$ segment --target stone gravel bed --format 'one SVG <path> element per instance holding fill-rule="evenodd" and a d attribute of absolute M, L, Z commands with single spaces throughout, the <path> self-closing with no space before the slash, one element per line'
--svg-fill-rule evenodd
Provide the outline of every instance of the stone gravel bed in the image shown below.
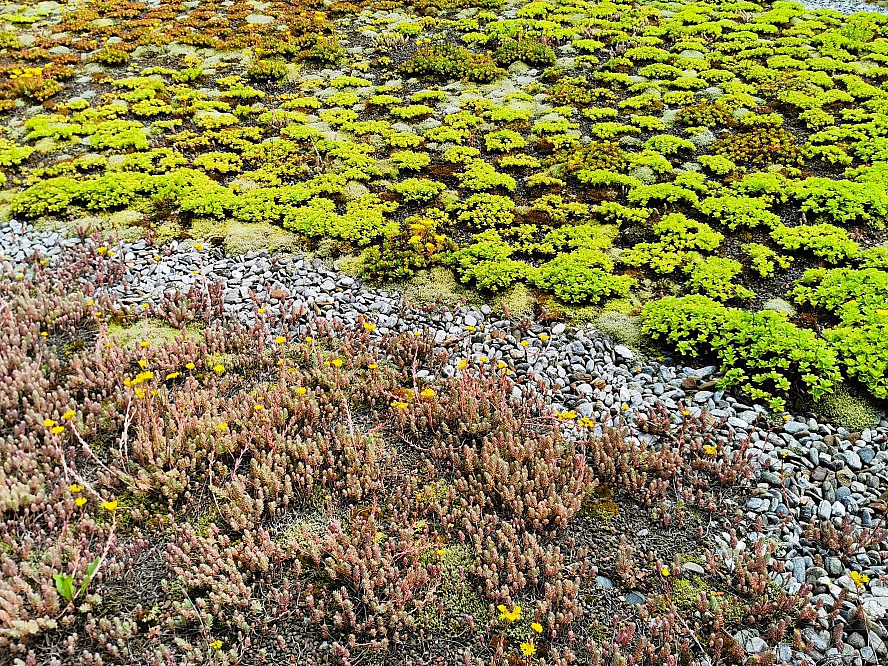
<path fill-rule="evenodd" d="M 378 334 L 429 329 L 437 344 L 448 347 L 452 357 L 508 364 L 519 383 L 542 380 L 549 386 L 556 410 L 576 410 L 579 417 L 593 418 L 599 427 L 626 422 L 635 437 L 651 437 L 633 426 L 635 416 L 662 403 L 678 423 L 684 410 L 697 417 L 704 410 L 719 421 L 722 432 L 748 440 L 757 466 L 756 484 L 746 501 L 743 548 L 763 538 L 779 540 L 785 569 L 771 577 L 792 592 L 805 583 L 813 585 L 815 598 L 824 602 L 817 625 L 804 629 L 804 637 L 815 645 L 814 659 L 855 665 L 888 663 L 888 543 L 871 543 L 845 562 L 806 537 L 803 530 L 812 521 L 832 521 L 840 530 L 844 520 L 863 528 L 884 527 L 885 500 L 879 498 L 888 488 L 888 419 L 883 411 L 879 426 L 854 433 L 806 415 L 789 416 L 771 427 L 764 409 L 715 388 L 716 367 L 691 368 L 669 360 L 654 363 L 592 329 L 535 323 L 523 334 L 516 323 L 499 317 L 488 306 L 439 308 L 431 312 L 407 306 L 399 293 L 365 287 L 357 279 L 329 270 L 321 261 L 255 251 L 241 256 L 223 256 L 217 249 L 195 248 L 195 242 L 175 243 L 157 249 L 142 241 L 111 247 L 126 266 L 125 282 L 112 290 L 121 303 L 158 303 L 165 291 L 185 291 L 204 281 L 222 283 L 225 313 L 249 325 L 259 302 L 272 308 L 284 299 L 303 305 L 305 314 L 292 324 L 292 334 L 304 333 L 312 317 L 353 321 L 363 314 L 376 322 Z M 40 232 L 14 221 L 0 228 L 0 270 L 26 272 L 25 260 L 36 254 L 49 260 L 69 247 L 95 241 L 67 235 L 65 230 Z M 842 651 L 831 645 L 827 618 L 844 588 L 847 592 L 839 615 L 846 620 Z M 750 652 L 768 648 L 753 632 L 738 637 Z M 859 600 L 852 570 L 870 578 Z M 851 620 L 859 603 L 869 618 L 867 626 Z M 777 657 L 783 662 L 798 662 L 798 655 L 788 648 Z M 730 558 L 727 533 L 720 542 L 727 563 Z M 427 368 L 417 372 L 418 381 L 434 380 Z M 444 374 L 459 372 L 454 365 L 444 367 Z"/>

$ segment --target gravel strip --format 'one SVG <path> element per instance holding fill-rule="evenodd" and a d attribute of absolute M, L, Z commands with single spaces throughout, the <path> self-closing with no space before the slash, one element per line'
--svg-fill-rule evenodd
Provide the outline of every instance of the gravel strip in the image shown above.
<path fill-rule="evenodd" d="M 888 13 L 888 7 L 880 3 L 873 2 L 869 2 L 865 0 L 801 0 L 801 4 L 810 9 L 830 9 L 838 11 L 844 14 L 852 14 L 860 12 Z"/>
<path fill-rule="evenodd" d="M 747 404 L 715 388 L 715 367 L 696 368 L 644 359 L 591 328 L 575 329 L 559 323 L 550 327 L 536 322 L 523 335 L 515 322 L 498 318 L 488 306 L 441 308 L 430 312 L 408 307 L 397 293 L 363 287 L 358 280 L 327 269 L 321 261 L 257 252 L 228 257 L 212 249 L 197 250 L 191 241 L 157 248 L 142 241 L 113 248 L 126 266 L 125 282 L 111 290 L 121 303 L 157 303 L 165 291 L 186 291 L 205 280 L 222 284 L 225 313 L 249 325 L 258 303 L 272 307 L 287 298 L 305 306 L 305 314 L 293 324 L 292 334 L 304 333 L 312 317 L 353 321 L 364 315 L 376 322 L 378 334 L 431 329 L 436 343 L 449 348 L 453 357 L 507 363 L 519 383 L 541 380 L 550 387 L 556 410 L 576 410 L 578 417 L 592 418 L 600 427 L 628 423 L 632 436 L 650 438 L 632 425 L 636 416 L 662 403 L 679 423 L 685 410 L 697 417 L 704 410 L 720 421 L 723 434 L 747 435 L 757 467 L 757 484 L 746 503 L 744 548 L 765 537 L 781 542 L 784 573 L 772 572 L 773 579 L 793 593 L 804 583 L 813 585 L 815 600 L 822 600 L 819 627 L 805 628 L 804 638 L 812 642 L 816 652 L 806 656 L 859 666 L 888 663 L 888 543 L 873 543 L 863 547 L 846 563 L 803 533 L 812 521 L 831 521 L 840 531 L 844 520 L 862 528 L 882 527 L 886 501 L 879 498 L 888 486 L 888 419 L 883 411 L 879 426 L 854 433 L 804 415 L 795 416 L 778 426 L 767 426 L 764 407 Z M 0 229 L 0 266 L 17 274 L 28 270 L 25 261 L 35 254 L 49 260 L 69 247 L 94 241 L 67 236 L 65 231 L 42 232 L 13 221 Z M 839 613 L 846 621 L 842 652 L 831 646 L 826 617 L 844 589 L 847 593 Z M 752 631 L 737 637 L 751 652 L 761 641 Z M 868 576 L 861 600 L 851 571 Z M 731 557 L 728 534 L 718 540 L 727 563 Z M 788 648 L 780 661 L 798 663 L 802 656 Z M 867 625 L 853 618 L 860 603 L 869 617 Z M 428 368 L 418 370 L 417 381 L 433 380 Z M 459 372 L 452 364 L 444 368 L 445 375 Z"/>

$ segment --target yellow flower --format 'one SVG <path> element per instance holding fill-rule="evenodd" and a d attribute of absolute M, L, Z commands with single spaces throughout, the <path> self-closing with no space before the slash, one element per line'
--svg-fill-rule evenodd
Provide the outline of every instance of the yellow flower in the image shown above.
<path fill-rule="evenodd" d="M 546 334 L 541 334 L 538 336 L 540 340 L 544 342 L 549 340 L 550 338 L 550 336 Z"/>
<path fill-rule="evenodd" d="M 430 399 L 430 398 L 434 397 L 435 393 L 434 389 L 429 388 L 425 388 L 420 394 L 422 397 Z"/>
<path fill-rule="evenodd" d="M 42 332 L 41 333 L 40 335 L 45 338 L 48 337 L 48 332 L 44 332 L 46 331 Z"/>
<path fill-rule="evenodd" d="M 62 415 L 62 419 L 68 420 L 72 420 L 76 415 L 76 414 L 75 410 L 71 409 L 67 411 Z"/>
<path fill-rule="evenodd" d="M 496 366 L 498 369 L 502 369 L 507 367 L 507 365 L 505 362 L 501 361 L 499 361 Z"/>
<path fill-rule="evenodd" d="M 52 434 L 60 434 L 64 432 L 65 430 L 64 426 L 56 426 L 51 429 Z"/>
<path fill-rule="evenodd" d="M 306 336 L 305 339 L 306 342 L 312 342 L 313 338 L 310 336 Z"/>
<path fill-rule="evenodd" d="M 75 484 L 70 484 L 69 489 L 72 493 L 76 494 L 82 491 L 82 487 L 79 485 L 75 483 Z"/>
<path fill-rule="evenodd" d="M 686 417 L 690 415 L 690 411 L 686 409 L 685 409 L 681 411 L 681 414 Z"/>
<path fill-rule="evenodd" d="M 143 359 L 141 359 L 138 361 L 138 365 L 143 369 L 145 369 L 146 368 L 148 364 L 147 360 Z"/>
<path fill-rule="evenodd" d="M 485 356 L 481 356 L 480 358 L 479 356 L 479 361 L 482 363 L 487 363 L 489 359 Z"/>
<path fill-rule="evenodd" d="M 186 369 L 191 370 L 195 369 L 195 365 L 193 362 L 189 362 L 185 364 Z"/>
<path fill-rule="evenodd" d="M 500 612 L 500 618 L 508 622 L 514 622 L 520 619 L 521 615 L 521 609 L 520 605 L 516 605 L 511 611 L 507 610 L 506 606 L 502 604 L 496 606 Z"/>
<path fill-rule="evenodd" d="M 661 567 L 660 572 L 663 577 L 667 577 L 669 576 L 671 572 L 669 568 L 670 567 L 665 566 Z"/>
<path fill-rule="evenodd" d="M 88 306 L 92 306 L 94 305 L 94 301 L 92 300 L 88 300 L 86 304 Z"/>
<path fill-rule="evenodd" d="M 856 586 L 860 587 L 864 584 L 869 582 L 870 578 L 866 575 L 856 571 L 851 571 L 849 575 L 854 582 Z"/>
<path fill-rule="evenodd" d="M 43 421 L 43 425 L 47 427 L 51 427 L 55 425 L 55 421 L 50 419 L 46 419 Z"/>
<path fill-rule="evenodd" d="M 82 507 L 87 501 L 88 500 L 84 497 L 79 497 L 75 499 L 75 505 L 78 507 Z"/>
<path fill-rule="evenodd" d="M 169 380 L 174 379 L 180 376 L 180 373 L 177 371 L 169 373 L 166 376 L 166 380 Z"/>
<path fill-rule="evenodd" d="M 877 308 L 876 313 L 881 316 L 888 316 L 888 309 L 878 309 Z"/>
<path fill-rule="evenodd" d="M 109 249 L 105 246 L 100 246 L 97 248 L 97 252 L 100 254 L 105 254 L 108 250 Z"/>
<path fill-rule="evenodd" d="M 521 651 L 524 656 L 527 657 L 531 656 L 535 653 L 536 649 L 534 643 L 530 642 L 523 642 L 520 646 Z"/>
<path fill-rule="evenodd" d="M 149 341 L 144 340 L 140 342 L 140 347 L 143 348 L 148 348 L 150 344 Z"/>
<path fill-rule="evenodd" d="M 217 375 L 222 375 L 225 371 L 225 366 L 221 364 L 217 364 L 213 366 L 214 373 L 215 371 Z"/>
<path fill-rule="evenodd" d="M 203 250 L 203 245 L 200 243 L 195 243 L 193 247 L 196 250 L 199 252 Z"/>
<path fill-rule="evenodd" d="M 144 309 L 148 309 L 150 306 L 150 304 L 146 303 L 142 303 L 141 306 Z"/>
<path fill-rule="evenodd" d="M 577 422 L 580 426 L 589 428 L 590 427 L 594 427 L 595 423 L 594 420 L 587 417 L 583 417 Z"/>
<path fill-rule="evenodd" d="M 263 308 L 259 308 L 258 311 L 259 314 L 263 314 L 266 312 L 266 308 L 262 307 Z"/>
<path fill-rule="evenodd" d="M 367 367 L 372 370 L 376 369 L 378 368 L 378 364 L 374 363 L 369 363 Z"/>
<path fill-rule="evenodd" d="M 253 408 L 255 411 L 260 412 L 264 410 L 264 406 L 260 404 L 255 404 Z"/>
<path fill-rule="evenodd" d="M 304 387 L 298 387 L 296 390 L 297 394 L 301 395 L 305 395 L 307 393 L 307 389 Z"/>
<path fill-rule="evenodd" d="M 371 322 L 363 322 L 363 327 L 366 331 L 371 332 L 375 331 L 376 329 L 376 325 Z"/>
<path fill-rule="evenodd" d="M 279 345 L 283 344 L 286 342 L 286 338 L 283 336 L 279 336 L 275 338 L 275 343 Z"/>
<path fill-rule="evenodd" d="M 542 625 L 539 623 L 535 622 L 531 624 L 531 628 L 534 632 L 538 634 L 542 633 L 543 629 Z"/>
<path fill-rule="evenodd" d="M 118 504 L 118 500 L 114 500 L 110 501 L 103 501 L 101 505 L 103 508 L 110 512 L 116 511 Z"/>
<path fill-rule="evenodd" d="M 467 325 L 465 328 L 465 330 L 469 332 L 473 332 L 477 331 L 477 328 L 475 326 L 471 326 Z"/>
<path fill-rule="evenodd" d="M 338 358 L 337 358 L 330 361 L 331 365 L 335 366 L 333 367 L 340 368 L 343 364 L 343 363 L 342 359 Z"/>
<path fill-rule="evenodd" d="M 576 410 L 571 410 L 558 413 L 558 418 L 565 420 L 571 420 L 576 418 L 577 414 Z"/>
<path fill-rule="evenodd" d="M 456 365 L 456 369 L 462 370 L 466 368 L 469 362 L 465 359 L 460 359 Z"/>
<path fill-rule="evenodd" d="M 717 451 L 717 447 L 718 446 L 709 444 L 710 445 L 703 445 L 703 451 L 708 455 L 715 455 Z"/>
<path fill-rule="evenodd" d="M 622 403 L 621 405 L 621 409 L 624 411 L 628 410 L 629 409 L 629 405 L 626 403 Z"/>
<path fill-rule="evenodd" d="M 144 389 L 138 388 L 136 388 L 135 391 L 136 396 L 141 399 L 145 396 L 145 392 Z"/>
<path fill-rule="evenodd" d="M 391 404 L 392 407 L 399 409 L 404 409 L 409 406 L 407 402 L 399 401 L 393 401 Z"/>
<path fill-rule="evenodd" d="M 525 339 L 526 340 L 522 340 L 520 343 L 521 346 L 526 347 L 529 345 L 529 341 Z"/>
<path fill-rule="evenodd" d="M 223 421 L 218 424 L 217 427 L 220 431 L 224 431 L 228 429 L 228 423 Z"/>
<path fill-rule="evenodd" d="M 223 644 L 221 640 L 218 639 L 210 643 L 209 642 L 209 647 L 215 650 L 220 650 Z"/>

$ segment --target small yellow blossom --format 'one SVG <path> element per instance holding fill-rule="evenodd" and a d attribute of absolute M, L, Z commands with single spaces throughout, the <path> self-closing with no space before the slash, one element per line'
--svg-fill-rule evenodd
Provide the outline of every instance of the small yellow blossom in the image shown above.
<path fill-rule="evenodd" d="M 305 395 L 307 393 L 307 389 L 304 387 L 298 387 L 296 390 L 297 394 L 301 395 Z"/>
<path fill-rule="evenodd" d="M 255 411 L 260 412 L 264 410 L 265 409 L 263 405 L 259 404 L 255 404 L 253 408 Z"/>
<path fill-rule="evenodd" d="M 877 308 L 876 313 L 881 316 L 888 316 L 888 309 L 878 309 Z"/>
<path fill-rule="evenodd" d="M 338 358 L 330 360 L 330 364 L 337 368 L 342 367 L 343 363 L 342 359 Z"/>
<path fill-rule="evenodd" d="M 510 612 L 504 604 L 499 604 L 497 607 L 500 612 L 500 619 L 510 622 L 514 622 L 520 619 L 521 615 L 521 605 L 516 605 Z"/>
<path fill-rule="evenodd" d="M 534 643 L 530 642 L 523 642 L 520 646 L 521 651 L 524 657 L 528 657 L 532 656 L 536 650 Z"/>
<path fill-rule="evenodd" d="M 68 420 L 72 420 L 76 415 L 76 414 L 75 410 L 71 409 L 67 411 L 62 415 L 62 419 Z"/>
<path fill-rule="evenodd" d="M 577 414 L 576 410 L 567 410 L 569 411 L 564 411 L 557 414 L 558 418 L 564 420 L 571 420 L 576 418 Z"/>
<path fill-rule="evenodd" d="M 228 423 L 223 421 L 218 424 L 217 423 L 217 427 L 220 431 L 224 431 L 228 429 Z"/>
<path fill-rule="evenodd" d="M 435 393 L 434 389 L 429 388 L 425 388 L 420 394 L 422 397 L 430 399 L 430 398 L 434 397 Z"/>
<path fill-rule="evenodd" d="M 193 362 L 189 362 L 185 364 L 186 369 L 191 370 L 195 369 L 195 365 Z"/>
<path fill-rule="evenodd" d="M 624 411 L 628 410 L 629 409 L 629 405 L 626 403 L 622 403 L 621 405 L 621 409 Z"/>
<path fill-rule="evenodd" d="M 40 335 L 45 338 L 48 337 L 48 332 L 44 332 L 46 331 L 42 332 L 41 333 Z"/>
<path fill-rule="evenodd" d="M 275 343 L 279 345 L 283 344 L 286 342 L 286 338 L 283 336 L 279 336 L 275 338 Z"/>
<path fill-rule="evenodd" d="M 48 419 L 43 420 L 43 425 L 48 428 L 54 426 L 56 422 L 54 420 Z"/>
<path fill-rule="evenodd" d="M 145 394 L 145 393 L 144 389 L 139 388 L 135 388 L 135 393 L 138 399 L 144 398 Z"/>
<path fill-rule="evenodd" d="M 487 363 L 489 359 L 485 356 L 481 356 L 478 360 L 482 363 Z"/>
<path fill-rule="evenodd" d="M 690 411 L 686 409 L 682 409 L 684 410 L 681 410 L 681 414 L 686 417 L 690 415 Z"/>
<path fill-rule="evenodd" d="M 868 583 L 870 579 L 868 576 L 857 571 L 851 571 L 849 575 L 857 587 L 861 587 L 863 584 Z"/>
<path fill-rule="evenodd" d="M 75 505 L 78 507 L 82 507 L 87 501 L 88 500 L 84 497 L 79 497 L 75 499 Z"/>
<path fill-rule="evenodd" d="M 92 300 L 88 300 L 86 304 L 86 305 L 91 307 L 92 306 L 94 305 L 94 301 Z"/>
<path fill-rule="evenodd" d="M 378 368 L 378 364 L 374 363 L 369 363 L 367 367 L 372 370 L 376 369 Z"/>
<path fill-rule="evenodd" d="M 544 342 L 549 340 L 550 339 L 549 335 L 545 334 L 541 334 L 538 336 L 540 340 Z"/>
<path fill-rule="evenodd" d="M 467 325 L 465 328 L 465 330 L 469 332 L 473 332 L 477 331 L 477 328 L 475 326 L 471 326 Z"/>
<path fill-rule="evenodd" d="M 671 572 L 669 568 L 670 567 L 665 566 L 661 567 L 660 572 L 663 577 L 667 577 L 669 576 Z"/>
<path fill-rule="evenodd" d="M 98 253 L 103 255 L 108 252 L 108 248 L 105 246 L 100 246 L 96 249 Z"/>
<path fill-rule="evenodd" d="M 75 483 L 75 484 L 70 484 L 69 489 L 72 493 L 76 494 L 82 491 L 83 487 Z"/>
<path fill-rule="evenodd" d="M 225 366 L 222 364 L 215 364 L 212 369 L 218 375 L 222 375 L 225 371 Z"/>
<path fill-rule="evenodd" d="M 399 401 L 393 401 L 391 404 L 392 407 L 399 409 L 404 409 L 408 407 L 408 403 L 407 402 Z"/>
<path fill-rule="evenodd" d="M 500 360 L 497 364 L 497 369 L 502 369 L 507 367 L 507 365 L 505 362 L 501 361 Z"/>
<path fill-rule="evenodd" d="M 260 314 L 264 314 L 266 312 L 266 308 L 262 307 L 258 309 L 258 313 Z"/>
<path fill-rule="evenodd" d="M 538 634 L 542 633 L 543 629 L 542 625 L 537 622 L 535 622 L 531 624 L 531 628 L 534 632 Z"/>
<path fill-rule="evenodd" d="M 583 417 L 577 422 L 580 426 L 589 428 L 594 427 L 595 423 L 594 420 L 587 417 Z"/>
<path fill-rule="evenodd" d="M 526 347 L 529 345 L 529 341 L 525 339 L 526 340 L 522 340 L 520 343 L 521 346 Z"/>
<path fill-rule="evenodd" d="M 209 647 L 215 650 L 220 650 L 223 644 L 221 640 L 218 639 L 210 643 L 209 642 Z"/>
<path fill-rule="evenodd" d="M 141 359 L 138 361 L 138 365 L 143 369 L 145 369 L 146 368 L 148 364 L 147 360 L 143 359 Z"/>
<path fill-rule="evenodd" d="M 52 433 L 57 435 L 63 433 L 65 430 L 64 426 L 59 426 L 52 427 L 51 431 Z"/>
<path fill-rule="evenodd" d="M 313 339 L 311 336 L 306 336 L 305 339 L 305 341 L 310 343 L 311 341 L 312 343 Z"/>
<path fill-rule="evenodd" d="M 146 340 L 142 340 L 140 343 L 140 347 L 143 348 L 148 348 L 150 344 L 149 341 Z"/>
<path fill-rule="evenodd" d="M 366 331 L 371 332 L 375 331 L 376 329 L 376 325 L 371 322 L 363 322 L 363 327 Z"/>
<path fill-rule="evenodd" d="M 704 452 L 708 455 L 715 455 L 717 452 L 717 445 L 707 444 L 702 447 Z"/>
<path fill-rule="evenodd" d="M 110 512 L 116 511 L 118 504 L 118 500 L 113 500 L 109 501 L 103 501 L 101 505 L 104 509 Z"/>
<path fill-rule="evenodd" d="M 141 306 L 144 309 L 148 309 L 150 306 L 150 304 L 146 303 L 142 303 Z"/>
<path fill-rule="evenodd" d="M 199 252 L 203 250 L 203 245 L 200 243 L 195 243 L 193 247 L 196 250 Z"/>
<path fill-rule="evenodd" d="M 456 369 L 462 370 L 466 368 L 469 362 L 465 359 L 460 359 L 456 365 Z"/>
<path fill-rule="evenodd" d="M 171 372 L 166 375 L 166 380 L 169 380 L 174 379 L 180 376 L 180 373 L 177 371 L 173 372 Z"/>

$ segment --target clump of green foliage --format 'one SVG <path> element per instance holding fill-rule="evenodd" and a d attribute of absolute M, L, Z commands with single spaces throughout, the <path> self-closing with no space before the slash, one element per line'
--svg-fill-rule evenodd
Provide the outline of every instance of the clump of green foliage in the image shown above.
<path fill-rule="evenodd" d="M 645 305 L 643 312 L 643 332 L 656 340 L 663 339 L 674 345 L 681 355 L 696 357 L 714 357 L 721 363 L 723 374 L 720 386 L 737 386 L 753 399 L 766 401 L 773 411 L 785 409 L 787 395 L 793 387 L 802 387 L 814 400 L 830 392 L 841 376 L 837 355 L 832 347 L 812 331 L 800 328 L 788 321 L 783 314 L 772 311 L 751 312 L 737 308 L 729 308 L 705 296 L 667 297 Z"/>

